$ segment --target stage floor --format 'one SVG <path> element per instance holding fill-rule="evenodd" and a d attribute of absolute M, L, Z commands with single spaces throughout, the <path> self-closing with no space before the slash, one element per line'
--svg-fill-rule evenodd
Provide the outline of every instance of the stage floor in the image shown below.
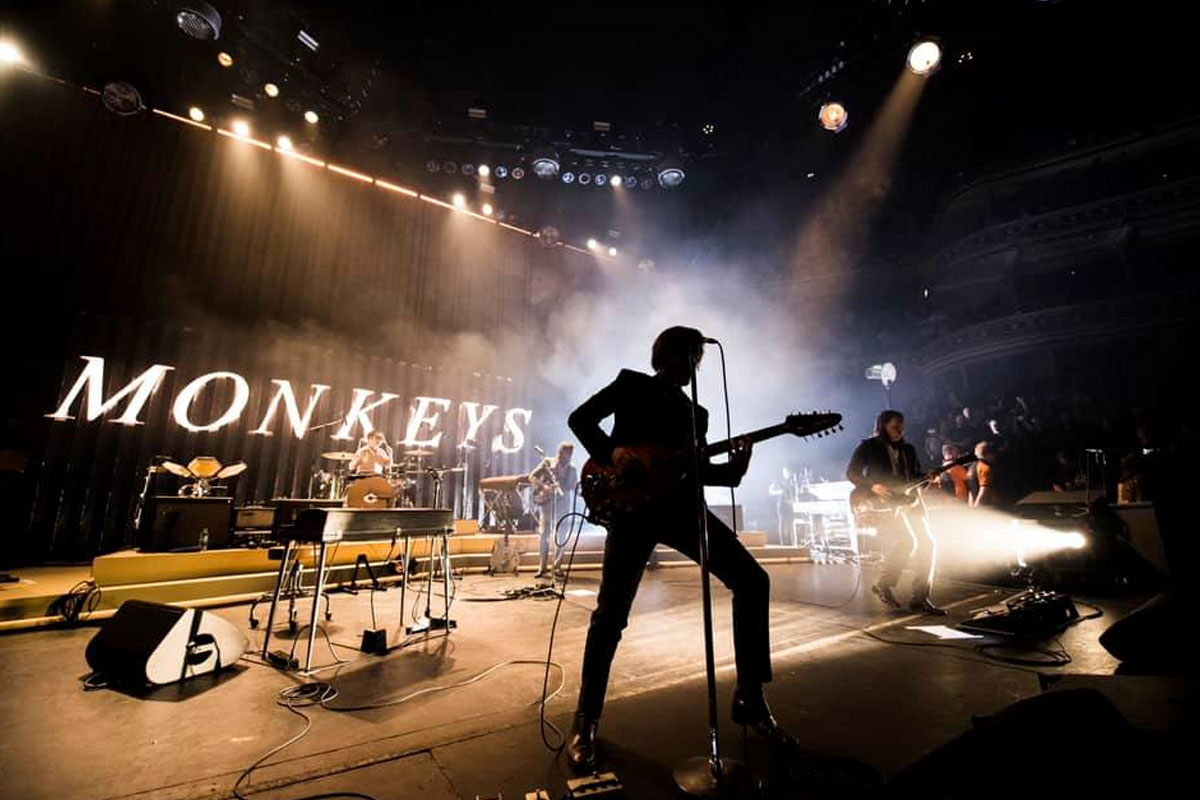
<path fill-rule="evenodd" d="M 246 660 L 220 678 L 202 677 L 138 697 L 112 690 L 83 691 L 84 649 L 96 627 L 45 629 L 0 636 L 0 671 L 8 688 L 0 698 L 0 780 L 5 798 L 227 798 L 239 773 L 272 747 L 301 732 L 304 722 L 276 704 L 278 693 L 299 679 Z M 859 578 L 855 566 L 802 563 L 772 565 L 772 639 L 776 679 L 769 692 L 777 716 L 810 751 L 854 758 L 889 776 L 971 727 L 971 715 L 990 713 L 1041 691 L 1037 671 L 988 661 L 968 649 L 907 646 L 878 640 L 935 643 L 938 639 L 906 627 L 943 621 L 885 612 L 866 589 L 876 576 L 869 566 Z M 258 798 L 290 798 L 336 790 L 355 790 L 380 798 L 519 798 L 541 786 L 560 798 L 569 775 L 562 760 L 546 751 L 539 738 L 536 703 L 543 683 L 540 665 L 514 665 L 499 669 L 478 682 L 382 709 L 342 713 L 310 708 L 311 732 L 254 774 L 247 787 Z M 677 567 L 647 572 L 613 670 L 602 734 L 608 768 L 615 771 L 635 798 L 673 797 L 671 768 L 705 748 L 704 680 L 698 571 Z M 505 589 L 532 585 L 530 578 L 468 576 L 460 582 L 452 611 L 459 628 L 449 637 L 436 636 L 380 657 L 361 655 L 354 649 L 371 616 L 369 595 L 334 595 L 329 639 L 347 648 L 319 644 L 320 663 L 333 663 L 333 652 L 349 662 L 319 675 L 340 690 L 332 706 L 374 704 L 434 686 L 465 681 L 503 660 L 544 659 L 555 603 L 533 599 L 494 602 Z M 575 576 L 560 618 L 553 659 L 564 667 L 562 692 L 547 706 L 550 719 L 565 730 L 573 709 L 584 637 L 599 574 L 590 570 Z M 1071 676 L 1111 675 L 1118 664 L 1096 643 L 1100 632 L 1136 604 L 1133 600 L 1101 603 L 1105 616 L 1084 621 L 1060 636 L 1072 663 L 1041 672 Z M 741 755 L 743 737 L 726 718 L 733 679 L 728 592 L 715 590 L 722 742 L 727 753 Z M 1013 591 L 949 581 L 938 585 L 936 597 L 956 619 Z M 374 597 L 379 622 L 396 634 L 399 592 L 389 590 Z M 249 630 L 247 605 L 216 610 L 261 643 L 262 630 Z M 770 755 L 752 740 L 751 762 L 766 765 Z M 1143 708 L 1148 725 L 1169 724 Z"/>

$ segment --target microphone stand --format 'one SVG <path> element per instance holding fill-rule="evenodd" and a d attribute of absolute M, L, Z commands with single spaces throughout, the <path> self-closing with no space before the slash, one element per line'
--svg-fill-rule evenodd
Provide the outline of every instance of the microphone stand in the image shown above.
<path fill-rule="evenodd" d="M 682 794 L 692 797 L 745 797 L 752 793 L 745 791 L 749 784 L 744 766 L 737 760 L 720 757 L 718 736 L 718 716 L 708 542 L 707 518 L 704 494 L 701 441 L 697 418 L 698 396 L 695 359 L 691 365 L 691 378 L 692 452 L 694 477 L 696 485 L 696 509 L 698 526 L 707 686 L 709 752 L 707 756 L 692 757 L 675 769 L 673 774 L 677 787 Z"/>

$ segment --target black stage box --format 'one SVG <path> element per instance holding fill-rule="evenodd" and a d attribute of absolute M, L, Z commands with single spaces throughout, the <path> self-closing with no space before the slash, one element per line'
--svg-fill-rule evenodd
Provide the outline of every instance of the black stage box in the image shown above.
<path fill-rule="evenodd" d="M 223 548 L 228 546 L 233 519 L 233 497 L 210 497 L 194 498 L 156 495 L 148 498 L 146 508 L 142 515 L 139 536 L 139 546 L 142 551 L 153 552 Z"/>

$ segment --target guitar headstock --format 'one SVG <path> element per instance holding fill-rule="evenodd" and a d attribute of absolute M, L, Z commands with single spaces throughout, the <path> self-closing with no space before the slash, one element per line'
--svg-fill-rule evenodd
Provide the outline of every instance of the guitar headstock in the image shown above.
<path fill-rule="evenodd" d="M 787 416 L 784 425 L 791 434 L 803 437 L 817 436 L 822 437 L 831 435 L 842 430 L 842 414 L 830 411 L 815 411 L 808 413 L 795 413 Z"/>

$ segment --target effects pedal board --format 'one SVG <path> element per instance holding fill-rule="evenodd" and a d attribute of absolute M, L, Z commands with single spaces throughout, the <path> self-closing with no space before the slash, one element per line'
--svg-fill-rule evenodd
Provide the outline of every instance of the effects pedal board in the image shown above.
<path fill-rule="evenodd" d="M 618 798 L 626 798 L 623 785 L 614 773 L 598 773 L 590 776 L 568 780 L 567 784 L 568 792 L 566 796 L 570 800 L 579 800 L 583 798 L 604 798 L 608 800 L 614 800 Z"/>
<path fill-rule="evenodd" d="M 1079 618 L 1079 613 L 1070 597 L 1056 592 L 1030 589 L 1006 599 L 998 604 L 975 610 L 973 617 L 957 626 L 972 632 L 1010 636 L 1029 639 L 1041 639 L 1056 633 Z"/>

